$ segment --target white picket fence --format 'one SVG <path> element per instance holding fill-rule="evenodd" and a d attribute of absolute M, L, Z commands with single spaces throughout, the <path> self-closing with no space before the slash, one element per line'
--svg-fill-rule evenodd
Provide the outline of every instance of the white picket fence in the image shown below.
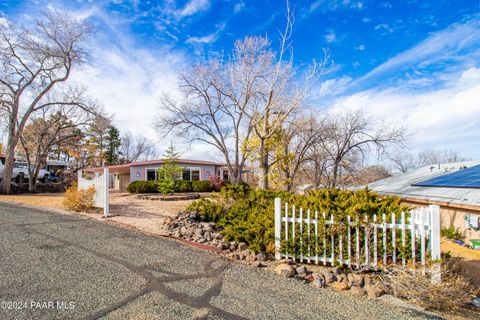
<path fill-rule="evenodd" d="M 104 208 L 104 215 L 106 218 L 109 214 L 109 168 L 104 168 L 103 172 L 95 172 L 92 179 L 85 178 L 85 173 L 82 169 L 78 171 L 78 190 L 85 190 L 93 186 L 95 188 L 94 201 L 94 206 L 100 208 Z"/>
<path fill-rule="evenodd" d="M 376 269 L 381 265 L 395 264 L 426 265 L 427 256 L 433 261 L 440 259 L 440 216 L 439 207 L 434 205 L 416 209 L 406 213 L 402 212 L 398 218 L 393 212 L 388 222 L 385 213 L 380 217 L 375 216 L 369 221 L 369 216 L 364 216 L 364 221 L 360 222 L 356 218 L 353 222 L 349 215 L 346 222 L 339 223 L 335 221 L 333 215 L 328 216 L 324 213 L 297 208 L 286 203 L 282 205 L 281 198 L 275 198 L 275 256 L 277 260 L 284 257 L 302 262 L 333 265 L 339 263 L 358 268 Z M 291 243 L 293 238 L 300 249 L 293 253 L 282 248 L 282 243 Z M 344 232 L 327 232 L 328 228 L 333 228 L 340 225 Z M 408 262 L 405 253 L 408 249 L 410 253 Z M 407 237 L 410 237 L 410 245 L 407 249 Z M 400 249 L 397 242 L 401 243 Z M 306 241 L 306 245 L 301 242 Z M 329 252 L 327 256 L 327 247 Z"/>

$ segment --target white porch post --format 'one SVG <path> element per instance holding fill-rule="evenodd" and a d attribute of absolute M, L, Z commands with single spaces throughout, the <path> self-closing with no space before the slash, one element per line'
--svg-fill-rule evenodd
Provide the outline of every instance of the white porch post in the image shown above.
<path fill-rule="evenodd" d="M 104 184 L 104 190 L 102 191 L 104 194 L 103 201 L 104 201 L 103 205 L 104 209 L 104 216 L 105 218 L 109 216 L 109 181 L 110 183 L 109 174 L 109 168 L 105 166 L 103 174 Z"/>
<path fill-rule="evenodd" d="M 441 259 L 440 236 L 440 207 L 437 205 L 430 205 L 429 208 L 430 214 L 431 232 L 430 236 L 431 246 L 431 259 L 433 260 L 432 273 L 432 283 L 439 283 L 441 280 L 441 264 L 440 259 Z"/>

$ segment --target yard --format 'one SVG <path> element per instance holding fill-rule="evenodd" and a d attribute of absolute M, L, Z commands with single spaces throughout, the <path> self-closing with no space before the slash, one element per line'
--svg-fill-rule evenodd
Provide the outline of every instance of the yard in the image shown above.
<path fill-rule="evenodd" d="M 110 213 L 112 217 L 108 219 L 109 221 L 139 230 L 150 234 L 161 235 L 166 235 L 163 223 L 165 218 L 172 217 L 187 207 L 193 200 L 165 201 L 157 201 L 136 199 L 136 195 L 132 195 L 127 193 L 110 193 Z M 63 194 L 58 193 L 54 194 L 46 193 L 44 194 L 1 195 L 0 196 L 0 201 L 5 201 L 41 207 L 67 210 L 63 204 Z M 91 217 L 102 219 L 103 212 L 98 209 L 98 212 L 88 213 L 78 213 Z"/>

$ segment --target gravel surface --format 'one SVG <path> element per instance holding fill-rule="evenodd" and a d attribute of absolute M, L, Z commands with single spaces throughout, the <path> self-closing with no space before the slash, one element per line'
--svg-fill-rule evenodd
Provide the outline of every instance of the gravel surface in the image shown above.
<path fill-rule="evenodd" d="M 298 281 L 282 278 L 270 272 L 227 261 L 219 255 L 189 247 L 169 239 L 147 236 L 141 233 L 75 215 L 30 208 L 0 202 L 0 300 L 2 304 L 0 319 L 220 319 L 435 319 L 434 315 L 384 300 L 370 300 L 366 298 L 357 298 L 328 289 L 315 289 Z"/>

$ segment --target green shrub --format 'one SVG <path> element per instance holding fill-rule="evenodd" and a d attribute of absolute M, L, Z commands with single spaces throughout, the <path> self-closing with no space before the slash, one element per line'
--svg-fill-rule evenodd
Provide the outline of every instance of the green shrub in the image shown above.
<path fill-rule="evenodd" d="M 460 228 L 454 228 L 456 227 L 452 226 L 448 228 L 442 228 L 441 231 L 441 236 L 445 237 L 452 240 L 462 240 L 465 238 L 459 229 Z"/>
<path fill-rule="evenodd" d="M 297 195 L 287 192 L 280 192 L 264 190 L 252 190 L 246 185 L 230 185 L 222 188 L 219 194 L 213 199 L 202 199 L 193 203 L 187 210 L 196 211 L 202 220 L 215 222 L 217 226 L 223 227 L 223 233 L 227 241 L 234 240 L 248 243 L 250 248 L 256 252 L 265 251 L 274 244 L 274 198 L 280 197 L 283 203 L 287 202 L 290 207 L 294 204 L 297 208 L 297 219 L 299 215 L 298 207 L 304 209 L 303 217 L 306 218 L 308 208 L 313 219 L 316 210 L 320 221 L 323 219 L 323 212 L 327 213 L 325 218 L 329 219 L 333 216 L 336 224 L 326 229 L 328 240 L 333 235 L 344 235 L 343 242 L 347 240 L 346 233 L 347 214 L 354 222 L 358 217 L 360 225 L 366 226 L 364 219 L 366 215 L 371 222 L 375 214 L 379 223 L 383 213 L 391 222 L 391 216 L 394 212 L 399 218 L 402 211 L 407 211 L 408 207 L 400 204 L 400 198 L 389 196 L 381 196 L 367 189 L 356 191 L 329 189 L 322 189 L 311 192 L 307 195 Z M 306 252 L 309 242 L 305 233 L 303 237 L 303 247 L 299 248 L 300 236 L 298 230 L 295 239 L 292 237 L 291 230 L 288 230 L 291 241 L 282 243 L 283 248 L 290 253 Z M 400 242 L 397 246 L 397 256 L 401 257 L 408 254 L 409 243 L 403 249 Z M 365 237 L 365 232 L 363 227 L 359 230 L 361 242 Z M 388 236 L 389 245 L 387 249 L 391 251 L 392 241 Z M 318 233 L 323 239 L 323 227 Z M 323 246 L 318 246 L 319 252 L 323 252 Z M 313 223 L 312 225 L 311 234 L 315 232 Z M 310 247 L 314 248 L 313 244 L 310 239 Z M 397 237 L 397 242 L 401 241 L 400 237 Z M 382 249 L 379 244 L 378 253 Z M 325 245 L 327 250 L 332 247 Z M 346 250 L 347 244 L 342 247 Z M 352 234 L 356 230 L 352 229 Z"/>
<path fill-rule="evenodd" d="M 127 188 L 127 191 L 131 193 L 161 193 L 165 194 L 172 193 L 203 192 L 209 192 L 214 191 L 214 188 L 210 181 L 193 181 L 173 180 L 175 181 L 167 180 L 158 180 L 156 181 L 153 180 L 149 181 L 135 181 L 130 183 Z"/>
<path fill-rule="evenodd" d="M 214 190 L 213 186 L 210 181 L 206 180 L 208 181 L 192 181 L 192 191 L 195 192 L 210 192 Z"/>
<path fill-rule="evenodd" d="M 192 192 L 193 190 L 192 185 L 192 181 L 182 180 L 178 180 L 176 181 L 175 182 L 175 192 L 184 193 Z"/>

